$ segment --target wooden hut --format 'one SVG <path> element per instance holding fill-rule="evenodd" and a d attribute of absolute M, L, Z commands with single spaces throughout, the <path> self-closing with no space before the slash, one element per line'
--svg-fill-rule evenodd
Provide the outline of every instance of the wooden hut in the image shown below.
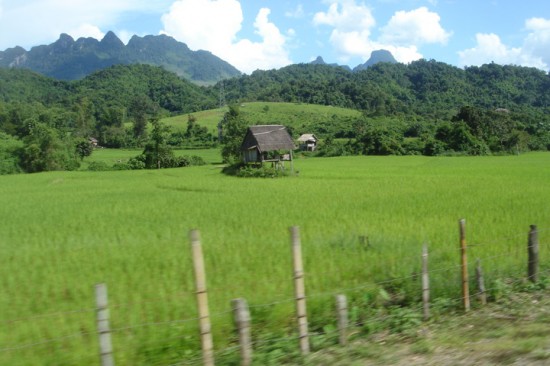
<path fill-rule="evenodd" d="M 243 159 L 245 163 L 257 163 L 262 164 L 265 162 L 270 162 L 277 166 L 284 161 L 292 161 L 292 152 L 296 147 L 292 139 L 285 126 L 281 125 L 260 125 L 249 127 L 241 145 L 241 149 L 243 153 Z"/>
<path fill-rule="evenodd" d="M 316 149 L 317 143 L 318 140 L 314 134 L 302 134 L 298 139 L 298 141 L 300 145 L 300 149 L 306 151 L 313 151 Z"/>

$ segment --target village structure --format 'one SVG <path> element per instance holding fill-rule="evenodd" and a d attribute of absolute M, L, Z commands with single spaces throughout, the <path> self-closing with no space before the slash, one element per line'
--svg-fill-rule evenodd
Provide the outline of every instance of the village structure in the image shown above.
<path fill-rule="evenodd" d="M 317 138 L 314 134 L 302 134 L 298 139 L 300 149 L 304 151 L 315 151 L 317 146 L 318 139 Z"/>
<path fill-rule="evenodd" d="M 249 127 L 241 145 L 241 149 L 243 153 L 243 159 L 246 164 L 255 164 L 262 165 L 263 163 L 270 162 L 277 168 L 284 168 L 284 162 L 289 161 L 292 169 L 293 152 L 296 148 L 293 140 L 285 126 L 281 125 L 260 125 Z"/>

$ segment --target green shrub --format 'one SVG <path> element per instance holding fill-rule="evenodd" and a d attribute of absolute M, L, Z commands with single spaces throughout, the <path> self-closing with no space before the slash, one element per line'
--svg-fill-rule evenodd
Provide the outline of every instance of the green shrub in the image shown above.
<path fill-rule="evenodd" d="M 140 155 L 133 158 L 130 158 L 126 164 L 124 164 L 128 167 L 126 168 L 132 170 L 136 170 L 145 169 L 146 166 L 145 161 L 145 157 L 144 155 Z"/>
<path fill-rule="evenodd" d="M 108 166 L 108 164 L 102 161 L 93 161 L 89 163 L 87 170 L 92 171 L 107 171 L 112 170 L 112 168 Z"/>
<path fill-rule="evenodd" d="M 287 172 L 273 167 L 264 167 L 266 166 L 256 167 L 248 165 L 242 167 L 237 171 L 236 176 L 240 177 L 251 178 L 275 178 L 289 175 Z"/>

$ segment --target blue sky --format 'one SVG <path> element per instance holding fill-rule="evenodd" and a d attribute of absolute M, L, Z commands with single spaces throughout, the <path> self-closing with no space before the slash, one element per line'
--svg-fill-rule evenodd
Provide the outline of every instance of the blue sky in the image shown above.
<path fill-rule="evenodd" d="M 492 62 L 537 67 L 546 71 L 550 70 L 550 0 L 255 0 L 0 0 L 0 51 L 17 45 L 29 49 L 36 45 L 52 43 L 64 32 L 76 38 L 84 36 L 100 39 L 111 29 L 126 43 L 132 35 L 167 34 L 185 43 L 193 50 L 204 49 L 226 60 L 243 72 L 250 73 L 257 69 L 279 68 L 292 63 L 309 62 L 321 55 L 326 62 L 344 64 L 354 67 L 366 61 L 374 49 L 389 49 L 399 61 L 407 63 L 420 58 L 433 59 L 461 67 Z"/>

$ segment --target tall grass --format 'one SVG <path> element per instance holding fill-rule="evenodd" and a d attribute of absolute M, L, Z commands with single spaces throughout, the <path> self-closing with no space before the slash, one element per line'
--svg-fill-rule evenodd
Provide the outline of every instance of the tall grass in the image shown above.
<path fill-rule="evenodd" d="M 314 329 L 324 326 L 332 306 L 331 293 L 347 290 L 357 300 L 375 296 L 381 286 L 390 291 L 404 291 L 413 302 L 420 286 L 410 276 L 420 268 L 421 244 L 429 244 L 432 275 L 433 297 L 460 297 L 458 270 L 454 270 L 459 261 L 457 219 L 466 217 L 471 256 L 483 258 L 488 282 L 499 276 L 521 276 L 526 271 L 526 244 L 528 224 L 539 224 L 542 257 L 547 247 L 550 224 L 550 155 L 543 152 L 519 156 L 435 158 L 421 157 L 351 157 L 297 160 L 294 164 L 299 176 L 280 179 L 245 179 L 223 176 L 215 165 L 156 171 L 60 172 L 0 177 L 0 233 L 2 294 L 0 301 L 0 364 L 18 365 L 39 364 L 71 365 L 97 362 L 93 290 L 94 283 L 104 282 L 108 285 L 116 359 L 119 364 L 169 364 L 195 355 L 198 349 L 191 261 L 187 232 L 193 227 L 201 230 L 216 345 L 224 346 L 232 341 L 229 300 L 243 296 L 250 302 L 257 334 L 286 334 L 293 320 L 291 264 L 288 226 L 301 226 L 310 317 Z M 370 247 L 366 249 L 357 238 L 368 235 Z"/>

